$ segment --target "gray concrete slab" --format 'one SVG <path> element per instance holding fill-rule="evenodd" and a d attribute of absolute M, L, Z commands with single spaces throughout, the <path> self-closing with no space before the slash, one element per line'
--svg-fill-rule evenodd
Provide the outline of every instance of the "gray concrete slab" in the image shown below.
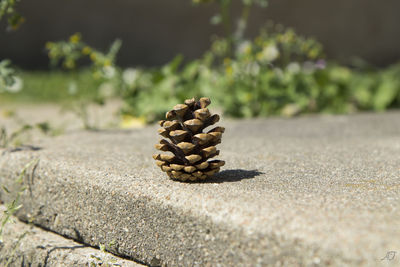
<path fill-rule="evenodd" d="M 113 243 L 107 249 L 117 254 L 134 258 L 152 265 L 174 266 L 178 265 L 221 266 L 293 265 L 374 266 L 382 265 L 395 266 L 400 264 L 400 255 L 390 261 L 384 258 L 388 251 L 400 251 L 400 112 L 382 114 L 363 114 L 348 116 L 315 116 L 292 119 L 267 119 L 221 122 L 227 129 L 221 145 L 221 158 L 227 163 L 215 179 L 202 183 L 183 183 L 170 180 L 155 165 L 151 156 L 156 151 L 153 147 L 157 140 L 156 126 L 128 131 L 75 132 L 36 143 L 42 150 L 34 151 L 4 152 L 0 158 L 0 182 L 13 190 L 16 177 L 25 164 L 36 158 L 40 160 L 37 168 L 29 171 L 24 180 L 27 187 L 22 196 L 23 207 L 17 217 L 38 224 L 84 243 L 93 245 Z M 1 200 L 10 201 L 13 195 L 1 193 Z"/>
<path fill-rule="evenodd" d="M 6 224 L 2 243 L 0 243 L 0 266 L 33 266 L 31 267 L 43 266 L 119 266 L 136 267 L 145 266 L 128 260 L 122 259 L 104 251 L 83 245 L 61 236 L 34 226 L 23 223 L 14 218 L 14 223 L 10 223 Z M 6 208 L 0 204 L 0 211 L 3 212 Z"/>

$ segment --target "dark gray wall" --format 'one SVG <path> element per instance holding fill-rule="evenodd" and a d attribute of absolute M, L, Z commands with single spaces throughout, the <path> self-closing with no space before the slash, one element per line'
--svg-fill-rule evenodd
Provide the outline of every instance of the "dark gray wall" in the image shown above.
<path fill-rule="evenodd" d="M 106 49 L 115 38 L 120 38 L 124 41 L 118 62 L 123 65 L 140 65 L 153 66 L 165 63 L 178 53 L 184 54 L 186 58 L 195 58 L 208 48 L 211 35 L 219 32 L 220 28 L 209 25 L 209 17 L 215 13 L 215 7 L 193 7 L 190 0 L 46 0 L 22 0 L 18 10 L 26 17 L 26 22 L 18 31 L 6 33 L 4 21 L 1 26 L 0 37 L 0 58 L 10 58 L 18 65 L 28 68 L 45 68 L 49 64 L 44 49 L 44 42 L 65 39 L 74 32 L 81 32 L 87 42 L 101 49 Z M 387 0 L 383 1 L 369 0 L 270 0 L 269 9 L 255 8 L 252 13 L 248 35 L 253 37 L 257 32 L 258 26 L 270 19 L 288 26 L 294 27 L 299 33 L 319 39 L 325 46 L 328 56 L 346 63 L 353 57 L 361 57 L 377 65 L 387 65 L 400 59 L 400 0 Z"/>

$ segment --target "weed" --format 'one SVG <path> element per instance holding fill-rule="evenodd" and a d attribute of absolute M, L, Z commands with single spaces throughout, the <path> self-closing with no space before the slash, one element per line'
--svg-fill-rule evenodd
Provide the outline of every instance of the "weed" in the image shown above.
<path fill-rule="evenodd" d="M 106 54 L 90 46 L 82 40 L 80 32 L 70 36 L 69 41 L 53 42 L 47 42 L 46 47 L 51 63 L 54 67 L 60 64 L 67 70 L 71 71 L 72 75 L 77 77 L 77 63 L 81 60 L 85 58 L 90 60 L 91 64 L 90 70 L 92 75 L 91 79 L 97 84 L 96 92 L 91 99 L 80 99 L 70 105 L 70 110 L 76 114 L 82 120 L 85 129 L 91 129 L 95 128 L 90 122 L 87 108 L 90 103 L 95 103 L 99 105 L 103 105 L 106 99 L 112 97 L 120 86 L 121 77 L 120 72 L 115 63 L 117 54 L 122 44 L 121 40 L 115 40 Z M 75 94 L 79 92 L 78 84 L 76 78 L 70 81 L 69 90 L 71 94 Z"/>
<path fill-rule="evenodd" d="M 9 25 L 8 29 L 11 30 L 15 30 L 24 22 L 24 18 L 17 12 L 15 7 L 20 0 L 0 0 L 0 21 L 1 21 L 3 17 L 7 17 L 8 25 Z"/>
<path fill-rule="evenodd" d="M 37 165 L 40 159 L 34 159 L 27 164 L 26 164 L 15 181 L 16 187 L 17 185 L 16 195 L 15 199 L 10 202 L 10 203 L 6 205 L 6 210 L 5 210 L 1 219 L 0 232 L 0 245 L 3 241 L 3 235 L 6 224 L 14 222 L 12 216 L 23 206 L 20 203 L 20 198 L 26 189 L 23 181 L 26 174 L 29 168 L 33 166 L 33 170 Z M 10 265 L 16 252 L 18 246 L 21 241 L 28 233 L 26 230 L 25 232 L 19 235 L 17 240 L 12 250 L 10 255 L 8 255 L 8 259 L 5 265 L 6 267 Z M 11 194 L 10 190 L 2 184 L 2 188 L 7 194 Z"/>
<path fill-rule="evenodd" d="M 12 263 L 13 257 L 15 254 L 17 250 L 17 248 L 21 241 L 28 233 L 28 231 L 26 231 L 20 235 L 19 236 L 16 242 L 17 243 L 15 243 L 10 255 L 8 255 L 8 259 L 5 265 L 5 267 L 11 266 L 9 265 Z"/>
<path fill-rule="evenodd" d="M 94 261 L 90 262 L 90 266 L 108 266 L 106 267 L 113 266 L 119 266 L 121 265 L 117 263 L 117 260 L 110 255 L 106 254 L 106 250 L 105 245 L 101 244 L 100 243 L 99 248 L 103 256 L 101 257 L 97 255 L 91 254 L 90 257 L 96 261 Z"/>
<path fill-rule="evenodd" d="M 22 88 L 23 83 L 22 82 L 21 78 L 20 78 L 16 75 L 16 71 L 15 69 L 11 67 L 11 61 L 10 61 L 6 59 L 1 61 L 0 62 L 0 93 L 9 92 L 7 93 L 13 94 L 19 92 Z"/>
<path fill-rule="evenodd" d="M 26 174 L 30 167 L 34 167 L 39 163 L 39 159 L 34 159 L 24 166 L 19 175 L 15 181 L 16 186 L 17 188 L 16 193 L 16 197 L 11 202 L 6 205 L 6 210 L 5 210 L 1 219 L 0 232 L 0 243 L 1 243 L 3 239 L 3 235 L 4 227 L 5 227 L 7 223 L 12 222 L 12 217 L 22 206 L 22 204 L 20 204 L 20 199 L 26 188 L 24 185 L 24 178 Z M 3 185 L 2 186 L 3 190 L 8 194 L 10 194 L 11 193 L 9 189 Z"/>
<path fill-rule="evenodd" d="M 28 135 L 32 130 L 37 129 L 44 134 L 54 136 L 60 134 L 59 130 L 52 128 L 48 122 L 40 122 L 42 123 L 30 124 L 24 123 L 17 129 L 8 133 L 6 127 L 2 126 L 0 128 L 0 148 L 7 148 L 13 146 L 17 147 L 22 145 L 27 133 Z"/>

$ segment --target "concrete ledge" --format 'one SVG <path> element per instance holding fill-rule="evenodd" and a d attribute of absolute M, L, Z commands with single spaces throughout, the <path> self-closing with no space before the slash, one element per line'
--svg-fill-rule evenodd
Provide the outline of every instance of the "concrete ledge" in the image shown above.
<path fill-rule="evenodd" d="M 0 266 L 111 266 L 121 266 L 136 267 L 145 266 L 127 260 L 116 257 L 109 253 L 77 243 L 71 240 L 41 229 L 37 227 L 20 222 L 16 219 L 15 223 L 8 223 L 5 228 L 3 243 L 0 243 Z M 0 206 L 0 211 L 5 210 L 4 206 Z"/>
<path fill-rule="evenodd" d="M 70 133 L 53 139 L 45 139 L 36 145 L 42 148 L 36 151 L 3 152 L 0 158 L 0 183 L 15 191 L 15 179 L 25 164 L 36 158 L 40 160 L 38 166 L 31 168 L 23 178 L 27 187 L 22 196 L 23 208 L 16 214 L 23 220 L 29 220 L 80 242 L 93 245 L 107 244 L 106 249 L 116 254 L 137 259 L 150 265 L 222 266 L 291 265 L 326 265 L 341 266 L 352 265 L 377 266 L 388 251 L 400 251 L 400 186 L 399 177 L 400 155 L 400 113 L 368 114 L 351 116 L 313 117 L 226 122 L 220 123 L 228 129 L 221 145 L 221 158 L 227 161 L 226 169 L 214 179 L 204 183 L 183 183 L 171 181 L 155 165 L 151 156 L 157 138 L 156 127 L 126 132 L 115 131 Z M 1 193 L 1 200 L 10 201 L 13 195 Z"/>

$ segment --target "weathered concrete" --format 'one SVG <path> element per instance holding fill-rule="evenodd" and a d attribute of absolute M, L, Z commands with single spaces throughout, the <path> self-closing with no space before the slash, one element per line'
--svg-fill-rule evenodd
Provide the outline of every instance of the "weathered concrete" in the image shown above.
<path fill-rule="evenodd" d="M 30 169 L 24 179 L 27 186 L 22 198 L 24 205 L 18 216 L 84 243 L 93 245 L 114 243 L 116 245 L 106 248 L 117 254 L 131 257 L 153 265 L 222 265 L 227 266 L 286 265 L 328 265 L 341 266 L 352 265 L 375 266 L 382 263 L 396 265 L 400 258 L 380 261 L 388 251 L 400 251 L 400 113 L 330 116 L 222 122 L 227 129 L 221 145 L 221 156 L 227 163 L 223 171 L 212 180 L 204 183 L 182 183 L 169 180 L 155 165 L 151 156 L 157 137 L 155 126 L 133 131 L 77 132 L 42 141 L 36 145 L 43 149 L 35 151 L 4 152 L 0 159 L 0 184 L 4 184 L 11 190 L 15 190 L 14 180 L 25 164 L 36 158 L 40 159 L 38 166 Z M 9 202 L 13 196 L 2 192 L 1 199 Z"/>
<path fill-rule="evenodd" d="M 88 247 L 50 232 L 41 229 L 37 227 L 14 220 L 15 223 L 10 223 L 6 224 L 5 230 L 3 238 L 3 243 L 0 243 L 0 266 L 94 266 L 119 266 L 138 267 L 145 266 L 134 262 L 116 257 L 109 253 L 90 247 Z M 6 208 L 0 205 L 0 211 L 3 212 Z"/>

